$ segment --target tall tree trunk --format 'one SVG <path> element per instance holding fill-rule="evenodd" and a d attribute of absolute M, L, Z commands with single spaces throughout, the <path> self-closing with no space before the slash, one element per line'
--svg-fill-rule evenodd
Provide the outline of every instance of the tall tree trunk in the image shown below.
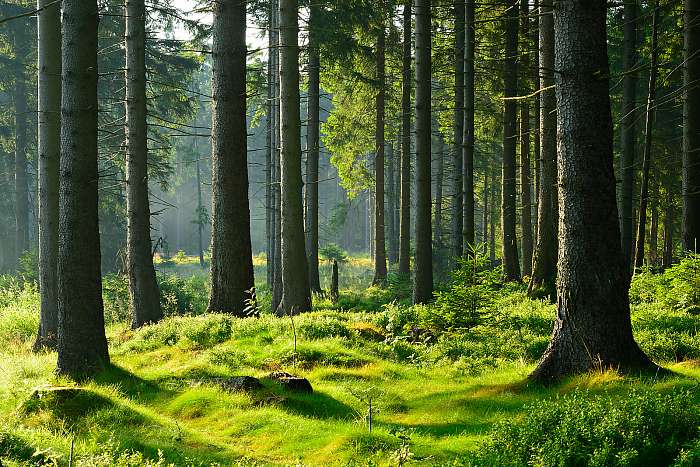
<path fill-rule="evenodd" d="M 393 144 L 389 143 L 387 146 L 387 151 L 386 155 L 387 161 L 387 188 L 388 186 L 386 207 L 387 209 L 387 226 L 388 248 L 387 253 L 389 265 L 395 264 L 397 260 L 396 227 L 396 175 L 395 170 L 396 162 L 394 152 Z"/>
<path fill-rule="evenodd" d="M 281 311 L 285 314 L 295 314 L 311 310 L 311 295 L 308 276 L 308 267 L 304 247 L 304 228 L 302 194 L 301 153 L 300 136 L 301 126 L 299 104 L 300 99 L 299 92 L 298 0 L 280 0 L 280 74 L 282 138 L 281 155 L 281 220 L 282 290 Z"/>
<path fill-rule="evenodd" d="M 656 2 L 653 2 L 653 10 L 651 52 L 650 72 L 646 113 L 645 132 L 645 138 L 639 211 L 639 217 L 637 226 L 637 230 L 634 267 L 642 267 L 645 259 L 645 242 L 647 210 L 649 193 L 649 179 L 651 166 L 654 111 L 656 88 L 657 64 L 657 41 L 658 7 Z"/>
<path fill-rule="evenodd" d="M 623 370 L 652 368 L 652 363 L 635 342 L 632 333 L 628 293 L 629 277 L 620 245 L 613 162 L 612 121 L 610 109 L 605 0 L 574 0 L 554 3 L 556 84 L 558 132 L 559 192 L 561 220 L 559 236 L 561 240 L 559 256 L 558 309 L 551 341 L 532 377 L 539 380 L 554 380 L 564 376 L 597 368 L 619 368 Z"/>
<path fill-rule="evenodd" d="M 211 290 L 208 310 L 231 313 L 237 316 L 245 316 L 246 302 L 254 285 L 250 228 L 250 215 L 248 193 L 246 103 L 246 0 L 219 0 L 214 5 L 213 37 L 212 118 L 212 229 L 211 252 Z"/>
<path fill-rule="evenodd" d="M 530 293 L 540 289 L 549 289 L 553 291 L 557 270 L 557 231 L 558 205 L 556 192 L 557 188 L 557 158 L 556 97 L 554 87 L 554 20 L 551 0 L 541 0 L 539 8 L 539 54 L 540 96 L 539 129 L 541 161 L 541 180 L 538 195 L 537 238 L 533 266 L 533 271 L 529 287 Z"/>
<path fill-rule="evenodd" d="M 485 246 L 488 242 L 489 229 L 488 222 L 489 217 L 488 215 L 490 207 L 489 198 L 489 190 L 490 188 L 489 183 L 488 166 L 484 166 L 484 176 L 483 195 L 484 199 L 483 203 L 482 222 L 482 242 Z"/>
<path fill-rule="evenodd" d="M 146 13 L 144 0 L 126 0 L 126 103 L 126 191 L 128 220 L 127 235 L 127 266 L 132 329 L 159 321 L 163 315 L 160 304 L 160 295 L 153 264 L 150 231 L 150 216 L 148 178 L 147 117 L 145 50 L 145 33 Z"/>
<path fill-rule="evenodd" d="M 411 14 L 412 0 L 405 0 L 403 15 L 403 48 L 402 71 L 402 129 L 401 162 L 400 226 L 399 249 L 399 260 L 398 271 L 402 274 L 410 274 L 410 266 L 411 196 L 411 111 L 411 62 L 412 52 L 411 37 L 412 33 Z"/>
<path fill-rule="evenodd" d="M 319 4 L 312 4 L 310 8 L 309 25 L 308 68 L 307 127 L 306 183 L 305 190 L 306 200 L 305 204 L 306 210 L 305 220 L 306 224 L 306 251 L 309 270 L 309 284 L 312 292 L 321 292 L 318 259 L 319 238 L 318 229 L 319 183 L 319 135 L 320 77 L 320 53 L 317 33 L 319 8 Z"/>
<path fill-rule="evenodd" d="M 475 50 L 476 46 L 475 37 L 475 0 L 466 0 L 465 18 L 465 111 L 464 136 L 463 140 L 464 148 L 462 172 L 463 176 L 463 231 L 463 243 L 466 248 L 473 247 L 475 242 L 474 225 L 474 170 L 475 136 L 474 124 L 475 114 Z"/>
<path fill-rule="evenodd" d="M 415 108 L 416 122 L 416 196 L 415 257 L 415 275 L 413 295 L 413 303 L 426 303 L 432 299 L 433 289 L 433 270 L 431 211 L 431 70 L 431 0 L 415 0 L 416 36 L 415 42 L 416 54 L 416 98 Z"/>
<path fill-rule="evenodd" d="M 519 22 L 517 2 L 513 0 L 507 0 L 508 9 L 505 15 L 505 50 L 503 134 L 502 191 L 502 217 L 501 228 L 503 269 L 504 279 L 508 281 L 520 280 L 520 270 L 516 231 L 517 212 L 516 207 L 516 159 L 517 125 L 516 100 L 511 99 L 517 95 L 518 85 L 518 66 L 517 62 L 518 54 L 518 38 Z"/>
<path fill-rule="evenodd" d="M 15 83 L 14 92 L 15 156 L 15 252 L 18 259 L 29 247 L 29 201 L 27 167 L 27 117 L 28 113 L 27 104 L 26 71 L 27 45 L 29 41 L 26 36 L 27 26 L 23 21 L 15 21 L 13 27 L 15 59 Z"/>
<path fill-rule="evenodd" d="M 673 259 L 673 251 L 674 247 L 673 242 L 674 214 L 674 203 L 672 191 L 667 189 L 666 192 L 666 198 L 664 220 L 664 231 L 663 235 L 664 239 L 664 248 L 663 253 L 662 268 L 666 269 L 672 265 Z"/>
<path fill-rule="evenodd" d="M 530 105 L 528 99 L 522 99 L 520 103 L 520 162 L 521 216 L 520 220 L 521 228 L 522 259 L 523 263 L 522 271 L 524 276 L 531 276 L 532 270 L 533 245 L 532 228 L 532 208 L 530 142 Z M 530 63 L 529 55 L 530 51 L 529 8 L 527 1 L 521 1 L 521 50 L 521 62 L 524 73 L 521 88 L 521 94 L 528 95 L 531 91 L 529 85 Z"/>
<path fill-rule="evenodd" d="M 196 154 L 197 159 L 196 162 L 196 172 L 197 194 L 197 213 L 198 235 L 198 252 L 200 268 L 205 269 L 203 238 L 203 206 L 201 184 L 201 171 L 198 151 Z M 195 149 L 197 139 L 195 137 Z"/>
<path fill-rule="evenodd" d="M 41 304 L 39 330 L 34 346 L 35 350 L 43 348 L 55 349 L 57 344 L 58 322 L 58 279 L 57 274 L 59 203 L 60 125 L 61 91 L 61 37 L 60 4 L 50 5 L 50 0 L 37 0 L 38 16 L 38 138 L 39 229 L 39 273 Z"/>
<path fill-rule="evenodd" d="M 658 266 L 658 242 L 659 220 L 659 178 L 658 171 L 654 170 L 654 176 L 650 204 L 651 218 L 649 244 L 649 263 L 654 267 Z"/>
<path fill-rule="evenodd" d="M 684 24 L 685 28 L 684 41 L 684 114 L 683 137 L 683 212 L 682 217 L 683 247 L 685 251 L 700 252 L 700 131 L 700 83 L 700 56 L 697 52 L 700 48 L 700 0 L 684 0 Z"/>
<path fill-rule="evenodd" d="M 437 146 L 435 155 L 437 159 L 436 162 L 436 178 L 435 201 L 435 217 L 434 224 L 435 246 L 438 250 L 438 260 L 440 269 L 444 266 L 442 259 L 444 241 L 443 224 L 443 194 L 444 172 L 445 143 L 443 135 L 438 130 L 437 141 Z"/>
<path fill-rule="evenodd" d="M 281 90 L 280 81 L 280 45 L 279 0 L 272 0 L 273 6 L 272 22 L 274 34 L 274 46 L 271 57 L 274 63 L 274 87 L 273 112 L 274 116 L 273 141 L 273 187 L 274 215 L 274 254 L 272 304 L 272 310 L 277 313 L 281 304 L 283 290 L 282 269 L 282 250 L 281 245 L 282 241 L 281 232 L 282 226 L 281 199 L 281 134 L 282 130 L 280 94 Z"/>
<path fill-rule="evenodd" d="M 534 212 L 535 218 L 533 223 L 535 247 L 538 236 L 539 197 L 541 181 L 541 164 L 540 123 L 540 95 L 538 92 L 534 98 L 534 114 L 533 118 L 534 126 L 531 130 L 533 135 L 534 149 L 533 147 L 534 169 Z M 540 79 L 539 56 L 540 51 L 539 46 L 539 24 L 540 4 L 539 0 L 534 0 L 532 17 L 531 39 L 533 44 L 534 56 L 534 61 L 531 74 L 533 85 L 536 89 L 539 89 Z M 533 270 L 534 268 L 534 250 L 533 252 Z"/>
<path fill-rule="evenodd" d="M 624 3 L 623 17 L 624 27 L 623 52 L 623 68 L 625 72 L 623 79 L 623 90 L 621 114 L 620 135 L 621 152 L 620 159 L 620 219 L 622 248 L 626 263 L 629 267 L 633 264 L 634 244 L 634 217 L 633 208 L 637 130 L 636 126 L 637 114 L 637 86 L 638 74 L 636 70 L 637 64 L 637 47 L 638 39 L 637 24 L 639 13 L 639 6 L 637 0 L 629 0 Z"/>
<path fill-rule="evenodd" d="M 454 131 L 454 146 L 452 150 L 453 166 L 453 186 L 451 240 L 452 250 L 451 254 L 455 259 L 463 256 L 464 199 L 463 186 L 464 182 L 463 159 L 465 149 L 464 142 L 465 110 L 465 0 L 455 0 L 453 5 L 455 18 L 455 33 L 454 54 L 455 66 L 454 85 L 455 103 L 453 127 Z"/>
<path fill-rule="evenodd" d="M 267 142 L 265 168 L 266 186 L 265 204 L 266 208 L 266 238 L 267 242 L 266 253 L 266 280 L 268 288 L 272 290 L 274 279 L 274 267 L 275 245 L 274 237 L 275 217 L 273 177 L 273 168 L 275 153 L 274 135 L 275 121 L 274 103 L 275 95 L 275 89 L 274 82 L 277 72 L 274 67 L 273 57 L 275 49 L 273 19 L 276 11 L 274 2 L 270 0 L 268 8 L 268 51 L 267 74 L 267 116 L 266 120 L 267 132 Z"/>
<path fill-rule="evenodd" d="M 100 263 L 100 246 L 98 216 L 98 165 L 97 132 L 98 110 L 97 89 L 98 11 L 97 0 L 62 0 L 62 83 L 59 240 L 58 271 L 58 304 L 59 312 L 57 373 L 73 376 L 94 373 L 109 363 L 107 341 L 105 336 Z"/>
<path fill-rule="evenodd" d="M 386 89 L 385 66 L 385 27 L 383 19 L 378 34 L 376 53 L 376 71 L 377 85 L 375 131 L 375 166 L 374 231 L 374 273 L 373 284 L 381 284 L 386 281 L 387 271 L 385 237 L 385 224 L 384 187 L 385 179 L 384 174 L 385 166 L 385 111 Z"/>
<path fill-rule="evenodd" d="M 495 170 L 491 170 L 491 199 L 492 199 L 490 211 L 490 227 L 489 229 L 490 233 L 489 240 L 489 263 L 492 268 L 495 267 L 496 259 L 496 223 L 497 209 L 496 200 L 499 195 L 497 191 L 496 175 Z"/>

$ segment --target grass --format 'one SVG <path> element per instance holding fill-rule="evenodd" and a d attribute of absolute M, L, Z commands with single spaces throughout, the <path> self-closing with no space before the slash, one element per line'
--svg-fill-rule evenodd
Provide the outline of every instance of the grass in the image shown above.
<path fill-rule="evenodd" d="M 527 300 L 520 291 L 510 291 L 497 299 L 498 312 L 471 330 L 443 334 L 427 328 L 419 335 L 410 333 L 430 322 L 431 309 L 388 304 L 388 296 L 400 289 L 400 283 L 364 292 L 344 291 L 340 306 L 318 299 L 315 312 L 294 318 L 299 338 L 295 352 L 290 320 L 265 314 L 260 318 L 236 319 L 223 315 L 170 316 L 160 323 L 134 332 L 118 319 L 107 327 L 113 366 L 81 386 L 54 376 L 55 353 L 32 354 L 30 348 L 36 325 L 36 289 L 3 282 L 0 303 L 0 453 L 3 465 L 67 464 L 71 444 L 74 440 L 75 465 L 396 465 L 405 462 L 424 465 L 488 463 L 482 448 L 499 439 L 502 424 L 539 423 L 529 415 L 564 398 L 577 397 L 596 408 L 606 401 L 625 401 L 642 391 L 671 395 L 683 392 L 694 408 L 700 401 L 700 339 L 696 333 L 700 317 L 649 299 L 634 305 L 634 329 L 643 348 L 675 373 L 668 378 L 621 376 L 610 370 L 568 379 L 553 387 L 526 384 L 526 378 L 547 342 L 554 310 L 548 302 Z M 266 375 L 278 369 L 309 378 L 314 394 L 290 393 Z M 244 374 L 261 378 L 264 388 L 253 393 L 227 392 L 220 387 L 219 379 Z M 368 408 L 372 400 L 372 432 L 369 428 Z M 522 429 L 511 432 L 529 440 Z M 554 412 L 543 409 L 544 417 Z"/>

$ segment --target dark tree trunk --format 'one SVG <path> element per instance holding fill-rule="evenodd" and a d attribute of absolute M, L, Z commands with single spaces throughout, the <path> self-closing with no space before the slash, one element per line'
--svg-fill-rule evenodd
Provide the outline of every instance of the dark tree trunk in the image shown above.
<path fill-rule="evenodd" d="M 332 265 L 332 271 L 330 293 L 332 301 L 337 302 L 339 295 L 339 276 L 338 265 L 337 260 L 334 259 Z"/>
<path fill-rule="evenodd" d="M 163 315 L 160 304 L 160 295 L 154 268 L 150 232 L 150 217 L 148 173 L 147 122 L 145 48 L 145 31 L 146 13 L 144 0 L 126 0 L 126 77 L 126 110 L 126 191 L 128 220 L 127 235 L 127 269 L 129 281 L 130 308 L 132 319 L 132 328 L 136 328 L 159 321 Z"/>
<path fill-rule="evenodd" d="M 306 226 L 306 251 L 309 270 L 309 286 L 313 292 L 321 292 L 319 272 L 318 253 L 319 242 L 318 223 L 319 189 L 318 181 L 319 177 L 319 137 L 320 125 L 319 121 L 320 91 L 319 83 L 320 79 L 320 54 L 317 34 L 319 6 L 313 3 L 310 8 L 309 27 L 308 65 L 307 128 L 306 182 L 305 191 L 306 200 L 305 204 L 306 210 L 305 220 Z"/>
<path fill-rule="evenodd" d="M 387 211 L 387 237 L 388 251 L 387 249 L 388 262 L 390 266 L 396 263 L 397 259 L 396 224 L 396 182 L 394 149 L 392 144 L 388 144 L 386 153 L 387 165 L 387 201 L 386 205 Z"/>
<path fill-rule="evenodd" d="M 281 245 L 282 241 L 281 232 L 282 223 L 281 210 L 281 134 L 281 130 L 280 79 L 280 57 L 279 0 L 272 0 L 273 7 L 272 16 L 274 47 L 271 52 L 271 57 L 273 61 L 274 75 L 274 87 L 273 110 L 274 117 L 273 138 L 273 191 L 274 213 L 273 235 L 274 251 L 272 301 L 272 310 L 277 313 L 281 304 L 283 290 L 282 269 L 282 250 Z"/>
<path fill-rule="evenodd" d="M 612 121 L 610 110 L 606 23 L 606 2 L 602 0 L 573 0 L 555 3 L 555 58 L 558 132 L 559 196 L 561 207 L 558 295 L 558 310 L 551 341 L 532 378 L 547 381 L 594 369 L 618 368 L 624 370 L 652 368 L 653 364 L 637 345 L 632 334 L 628 293 L 629 277 L 619 241 L 619 227 L 615 193 L 615 178 L 613 166 Z"/>
<path fill-rule="evenodd" d="M 536 247 L 536 242 L 538 237 L 539 209 L 539 197 L 541 181 L 541 164 L 540 123 L 540 109 L 541 101 L 540 95 L 538 92 L 534 98 L 533 121 L 535 126 L 531 130 L 533 135 L 534 149 L 533 147 L 534 169 L 534 212 L 535 218 L 533 222 L 534 232 L 534 247 Z M 540 51 L 539 44 L 539 24 L 540 4 L 539 0 L 534 0 L 533 6 L 531 36 L 533 45 L 534 57 L 534 62 L 532 66 L 532 71 L 533 87 L 539 90 L 540 79 L 539 56 Z M 533 270 L 534 268 L 534 250 L 533 252 Z"/>
<path fill-rule="evenodd" d="M 462 190 L 464 195 L 463 200 L 463 243 L 466 248 L 474 247 L 475 240 L 474 227 L 475 223 L 474 206 L 474 170 L 475 136 L 474 124 L 475 112 L 475 50 L 476 46 L 475 37 L 475 0 L 466 0 L 465 17 L 465 111 L 464 136 L 463 140 L 464 148 L 462 172 L 463 176 L 463 185 Z"/>
<path fill-rule="evenodd" d="M 273 177 L 273 168 L 275 153 L 274 137 L 275 133 L 275 108 L 274 104 L 275 94 L 275 82 L 277 71 L 274 66 L 273 56 L 275 52 L 274 32 L 273 21 L 276 9 L 273 1 L 270 0 L 268 10 L 268 51 L 267 74 L 267 117 L 266 121 L 267 131 L 267 142 L 265 168 L 266 186 L 265 200 L 266 212 L 266 280 L 268 288 L 272 290 L 274 279 L 274 267 L 275 245 L 274 237 L 275 225 L 275 215 Z"/>
<path fill-rule="evenodd" d="M 496 218 L 497 214 L 496 201 L 498 197 L 495 171 L 491 171 L 491 197 L 492 201 L 490 211 L 490 225 L 489 232 L 490 230 L 489 243 L 489 263 L 492 268 L 495 267 L 496 257 Z"/>
<path fill-rule="evenodd" d="M 654 176 L 652 188 L 652 192 L 650 202 L 651 219 L 649 243 L 649 263 L 654 267 L 658 266 L 658 244 L 659 222 L 659 180 L 658 171 L 654 169 Z"/>
<path fill-rule="evenodd" d="M 385 28 L 383 20 L 378 35 L 376 53 L 376 71 L 377 85 L 375 131 L 375 172 L 374 225 L 374 273 L 373 284 L 381 284 L 386 281 L 387 271 L 385 237 L 385 224 L 384 187 L 385 179 L 384 174 L 385 166 L 385 109 L 386 89 L 385 66 Z"/>
<path fill-rule="evenodd" d="M 551 0 L 544 0 L 540 3 L 539 30 L 539 46 L 540 102 L 540 112 L 539 129 L 541 161 L 541 179 L 538 195 L 537 237 L 532 276 L 529 286 L 530 293 L 539 289 L 553 289 L 557 272 L 557 220 L 558 216 L 557 189 L 557 165 L 556 156 L 557 152 L 556 105 L 556 97 L 554 87 L 554 23 Z"/>
<path fill-rule="evenodd" d="M 700 84 L 700 56 L 698 52 L 700 48 L 700 0 L 684 0 L 684 23 L 685 27 L 684 44 L 684 114 L 683 137 L 683 212 L 682 217 L 683 247 L 685 251 L 700 252 L 700 131 Z"/>
<path fill-rule="evenodd" d="M 674 215 L 674 201 L 672 191 L 667 189 L 666 192 L 666 198 L 664 220 L 664 234 L 663 232 L 664 240 L 664 247 L 662 264 L 662 268 L 665 269 L 671 266 L 673 261 L 673 252 L 674 248 L 673 241 Z"/>
<path fill-rule="evenodd" d="M 439 261 L 441 261 L 444 234 L 443 231 L 443 193 L 444 171 L 445 144 L 443 135 L 438 133 L 437 140 L 437 146 L 435 156 L 437 158 L 436 163 L 435 209 L 434 231 L 435 239 L 435 246 L 439 252 Z M 440 267 L 444 266 L 440 263 Z"/>
<path fill-rule="evenodd" d="M 282 289 L 281 312 L 285 314 L 295 314 L 311 310 L 311 295 L 308 277 L 308 268 L 304 246 L 304 227 L 302 194 L 301 149 L 300 137 L 301 127 L 299 103 L 300 99 L 299 87 L 298 0 L 280 0 L 280 92 L 282 141 L 280 170 L 281 180 L 281 223 Z"/>
<path fill-rule="evenodd" d="M 250 228 L 250 216 L 248 194 L 246 105 L 246 5 L 244 0 L 220 0 L 214 4 L 213 41 L 212 52 L 213 62 L 212 95 L 212 226 L 211 255 L 211 292 L 208 310 L 231 313 L 237 316 L 245 316 L 246 302 L 254 285 Z"/>
<path fill-rule="evenodd" d="M 518 49 L 518 3 L 514 0 L 507 0 L 508 9 L 505 15 L 505 33 L 506 37 L 505 46 L 504 88 L 503 141 L 502 184 L 502 213 L 501 230 L 503 269 L 504 280 L 515 281 L 520 279 L 520 271 L 516 231 L 517 215 L 516 204 L 516 158 L 517 124 L 516 101 L 511 99 L 517 95 L 518 85 L 517 79 L 518 67 L 517 61 Z"/>
<path fill-rule="evenodd" d="M 13 27 L 14 43 L 14 49 L 16 58 L 15 69 L 14 103 L 15 149 L 15 253 L 18 259 L 29 247 L 29 204 L 27 162 L 27 117 L 28 113 L 27 102 L 26 75 L 26 66 L 24 62 L 27 58 L 28 53 L 27 48 L 29 41 L 27 37 L 27 25 L 22 21 L 15 20 Z"/>
<path fill-rule="evenodd" d="M 521 215 L 520 219 L 521 233 L 522 259 L 523 263 L 522 272 L 524 276 L 531 276 L 532 270 L 533 247 L 532 224 L 532 209 L 530 143 L 530 105 L 528 99 L 521 99 L 520 104 L 520 163 Z M 529 13 L 528 1 L 521 1 L 521 47 L 521 60 L 524 78 L 522 82 L 520 91 L 522 95 L 529 95 L 531 91 L 529 84 L 530 64 L 529 54 L 530 50 Z"/>
<path fill-rule="evenodd" d="M 76 377 L 96 372 L 109 363 L 107 341 L 105 336 L 100 263 L 100 246 L 98 216 L 98 164 L 97 133 L 98 109 L 97 92 L 98 8 L 96 0 L 62 0 L 62 83 L 59 240 L 58 271 L 58 304 L 59 312 L 57 373 Z"/>
<path fill-rule="evenodd" d="M 620 135 L 621 150 L 620 161 L 620 219 L 622 248 L 627 266 L 632 266 L 634 250 L 634 220 L 633 207 L 636 151 L 637 87 L 637 44 L 638 40 L 637 25 L 639 10 L 637 0 L 629 0 L 624 3 L 623 17 L 624 25 L 623 60 L 623 69 L 625 73 L 623 77 L 623 90 L 621 114 Z"/>
<path fill-rule="evenodd" d="M 647 211 L 649 192 L 649 182 L 652 154 L 652 146 L 654 111 L 656 88 L 657 64 L 657 39 L 658 9 L 656 2 L 653 3 L 653 10 L 651 52 L 650 73 L 646 111 L 645 136 L 641 188 L 635 252 L 635 267 L 642 267 L 645 260 L 645 240 Z"/>
<path fill-rule="evenodd" d="M 454 146 L 452 150 L 453 168 L 452 208 L 451 243 L 452 249 L 451 253 L 454 258 L 459 258 L 463 255 L 464 199 L 463 187 L 464 181 L 463 164 L 464 146 L 465 109 L 465 0 L 455 0 L 453 5 L 455 18 L 455 33 L 454 54 L 455 66 L 454 85 L 455 103 L 453 127 L 454 131 Z"/>
<path fill-rule="evenodd" d="M 489 218 L 488 214 L 490 208 L 489 195 L 489 191 L 490 187 L 489 184 L 488 165 L 484 169 L 484 176 L 483 195 L 484 199 L 483 203 L 482 222 L 482 242 L 485 246 L 488 242 L 489 228 L 488 224 Z"/>
<path fill-rule="evenodd" d="M 410 273 L 411 191 L 411 100 L 411 59 L 412 55 L 411 38 L 411 10 L 412 0 L 406 0 L 404 4 L 403 19 L 403 48 L 402 71 L 402 133 L 401 156 L 401 180 L 400 213 L 399 262 L 398 269 L 399 273 L 406 274 Z"/>
<path fill-rule="evenodd" d="M 60 125 L 61 91 L 61 39 L 60 4 L 49 5 L 51 0 L 38 0 L 38 9 L 45 8 L 38 13 L 38 150 L 39 178 L 39 273 L 41 304 L 38 336 L 34 345 L 35 350 L 43 348 L 55 349 L 57 345 L 58 321 L 58 279 L 57 274 L 59 203 Z"/>

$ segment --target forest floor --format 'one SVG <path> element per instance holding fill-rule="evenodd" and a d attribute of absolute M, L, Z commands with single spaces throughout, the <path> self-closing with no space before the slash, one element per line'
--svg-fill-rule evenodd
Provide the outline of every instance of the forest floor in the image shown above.
<path fill-rule="evenodd" d="M 430 327 L 431 308 L 406 306 L 404 285 L 394 284 L 385 289 L 345 290 L 338 305 L 317 297 L 315 311 L 295 318 L 296 348 L 291 319 L 268 315 L 239 319 L 223 315 L 170 316 L 161 323 L 133 332 L 123 321 L 112 321 L 107 328 L 112 365 L 93 380 L 79 384 L 54 377 L 55 353 L 31 353 L 38 303 L 36 288 L 7 278 L 0 282 L 0 461 L 4 466 L 50 464 L 67 465 L 73 443 L 73 465 L 370 465 L 443 464 L 464 465 L 487 463 L 484 448 L 492 437 L 516 445 L 519 454 L 545 466 L 554 458 L 565 464 L 576 455 L 597 455 L 602 465 L 620 464 L 651 463 L 649 455 L 661 443 L 671 443 L 660 464 L 692 465 L 698 437 L 700 392 L 700 316 L 670 307 L 662 298 L 635 295 L 633 318 L 637 338 L 644 349 L 674 374 L 668 377 L 622 376 L 609 369 L 569 379 L 550 387 L 528 384 L 526 378 L 547 342 L 555 309 L 548 301 L 527 299 L 520 287 L 500 293 L 490 319 L 466 330 L 439 333 Z M 574 424 L 567 436 L 585 440 L 558 448 L 553 458 L 542 446 L 522 447 L 538 436 L 553 438 L 551 430 L 561 430 L 567 408 L 559 403 L 574 398 L 594 408 L 577 418 L 593 417 L 600 406 L 611 434 L 584 433 Z M 196 287 L 205 279 L 194 277 L 162 287 L 179 306 L 198 306 Z M 307 378 L 313 387 L 312 395 L 290 391 L 266 376 L 280 370 Z M 245 375 L 260 378 L 264 388 L 250 392 L 228 391 L 221 386 L 226 378 Z M 106 309 L 119 309 L 114 277 L 105 287 Z M 638 399 L 639 404 L 611 416 L 604 404 Z M 363 282 L 367 262 L 355 260 L 352 281 Z M 650 276 L 633 294 L 658 286 L 661 280 Z M 184 274 L 192 261 L 160 267 Z M 682 436 L 674 431 L 689 426 L 695 431 Z M 614 448 L 600 454 L 599 441 Z M 625 438 L 624 431 L 635 433 L 636 442 Z M 523 421 L 541 430 L 533 435 Z M 645 394 L 660 395 L 671 399 L 649 399 Z M 262 263 L 258 261 L 255 268 L 260 279 Z M 516 430 L 507 427 L 511 422 L 522 426 Z M 508 463 L 521 464 L 517 455 Z M 527 417 L 539 412 L 534 422 Z"/>

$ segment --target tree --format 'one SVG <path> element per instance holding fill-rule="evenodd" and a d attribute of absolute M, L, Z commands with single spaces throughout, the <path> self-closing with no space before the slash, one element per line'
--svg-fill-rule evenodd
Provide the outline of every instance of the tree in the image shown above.
<path fill-rule="evenodd" d="M 39 276 L 41 304 L 39 329 L 34 349 L 46 348 L 55 349 L 57 344 L 58 322 L 58 295 L 57 258 L 58 254 L 59 194 L 60 137 L 61 79 L 61 37 L 60 4 L 53 4 L 48 0 L 39 0 L 37 6 L 39 10 L 38 15 L 38 144 L 39 238 Z"/>
<path fill-rule="evenodd" d="M 454 77 L 454 146 L 452 150 L 453 166 L 453 174 L 452 227 L 451 231 L 452 243 L 452 255 L 456 258 L 462 257 L 463 251 L 464 195 L 463 191 L 464 175 L 463 171 L 464 141 L 465 113 L 465 6 L 465 0 L 455 0 L 453 5 L 455 18 L 454 26 L 455 30 L 454 51 L 455 68 Z"/>
<path fill-rule="evenodd" d="M 374 273 L 373 284 L 381 284 L 386 281 L 387 271 L 385 237 L 385 224 L 384 187 L 385 179 L 384 175 L 385 167 L 385 112 L 386 90 L 385 62 L 386 36 L 384 17 L 383 4 L 379 5 L 381 18 L 377 36 L 376 59 L 376 74 L 377 86 L 375 124 L 375 190 L 374 215 L 375 219 L 374 226 Z"/>
<path fill-rule="evenodd" d="M 532 210 L 531 178 L 530 169 L 530 105 L 528 99 L 521 99 L 520 104 L 520 189 L 521 213 L 520 218 L 521 222 L 522 268 L 523 275 L 531 277 L 532 271 L 533 245 L 531 216 Z M 529 29 L 529 10 L 528 1 L 521 1 L 521 38 L 521 60 L 524 76 L 522 80 L 521 91 L 523 95 L 530 95 L 529 80 L 526 76 L 530 72 L 529 45 L 530 34 Z"/>
<path fill-rule="evenodd" d="M 311 295 L 308 276 L 308 268 L 304 246 L 304 228 L 302 194 L 300 130 L 299 91 L 298 0 L 280 0 L 280 66 L 281 142 L 281 248 L 282 286 L 281 312 L 285 314 L 294 314 L 309 311 L 311 307 Z"/>
<path fill-rule="evenodd" d="M 97 0 L 64 0 L 62 20 L 62 85 L 59 237 L 58 272 L 58 350 L 57 373 L 75 376 L 93 373 L 109 363 L 108 347 L 104 329 L 104 322 L 100 265 L 100 246 L 98 218 L 97 107 L 97 41 L 98 11 Z"/>
<path fill-rule="evenodd" d="M 319 156 L 320 124 L 319 120 L 320 92 L 319 84 L 320 80 L 320 58 L 319 41 L 317 29 L 320 5 L 312 4 L 309 9 L 310 13 L 309 20 L 308 69 L 308 84 L 307 109 L 308 121 L 307 128 L 306 183 L 305 190 L 306 200 L 305 204 L 306 212 L 305 218 L 306 226 L 306 249 L 309 271 L 309 282 L 311 290 L 315 292 L 321 292 L 318 259 L 318 222 L 319 190 Z"/>
<path fill-rule="evenodd" d="M 516 150 L 517 134 L 516 123 L 517 119 L 515 98 L 518 90 L 517 74 L 518 70 L 517 60 L 518 48 L 518 3 L 514 0 L 507 0 L 508 7 L 504 16 L 506 41 L 505 46 L 503 133 L 502 190 L 502 217 L 501 228 L 503 269 L 504 279 L 509 281 L 520 280 L 520 271 L 516 233 Z"/>
<path fill-rule="evenodd" d="M 399 273 L 410 274 L 410 259 L 411 199 L 411 179 L 411 130 L 411 61 L 412 57 L 411 34 L 411 8 L 412 0 L 405 0 L 403 11 L 403 45 L 402 68 L 402 99 L 401 103 L 402 127 L 401 132 L 402 136 L 400 169 L 400 224 L 399 247 L 399 262 L 398 269 Z"/>
<path fill-rule="evenodd" d="M 462 189 L 463 195 L 463 244 L 467 247 L 475 245 L 474 196 L 474 169 L 475 135 L 474 123 L 475 115 L 475 50 L 476 46 L 475 37 L 475 0 L 467 0 L 465 11 L 465 97 L 464 102 L 465 108 L 464 139 L 463 137 L 464 151 L 462 162 L 463 184 Z"/>
<path fill-rule="evenodd" d="M 684 40 L 684 97 L 683 154 L 683 183 L 682 187 L 683 201 L 682 227 L 683 237 L 683 248 L 687 251 L 700 251 L 700 134 L 698 130 L 700 126 L 700 64 L 700 57 L 697 52 L 700 48 L 700 0 L 684 0 L 684 25 L 685 29 Z"/>
<path fill-rule="evenodd" d="M 556 90 L 558 135 L 559 189 L 561 219 L 559 236 L 561 241 L 559 254 L 558 309 L 551 341 L 532 377 L 538 380 L 550 380 L 596 368 L 619 368 L 625 370 L 652 368 L 652 363 L 635 342 L 632 333 L 629 303 L 629 276 L 620 243 L 613 163 L 612 126 L 609 91 L 606 21 L 606 2 L 602 0 L 573 0 L 554 4 Z"/>
<path fill-rule="evenodd" d="M 254 285 L 250 230 L 250 213 L 248 195 L 246 99 L 246 0 L 220 0 L 214 3 L 213 39 L 212 118 L 212 229 L 211 252 L 211 293 L 208 309 L 245 316 L 246 300 Z M 301 249 L 302 257 L 304 251 L 302 242 Z"/>
<path fill-rule="evenodd" d="M 160 295 L 155 273 L 151 248 L 148 170 L 147 124 L 145 48 L 145 33 L 146 13 L 144 0 L 126 0 L 126 99 L 125 103 L 126 127 L 126 191 L 128 224 L 127 231 L 127 269 L 129 281 L 129 294 L 133 328 L 159 321 L 163 315 L 160 305 Z"/>
<path fill-rule="evenodd" d="M 413 296 L 413 303 L 426 303 L 432 299 L 433 289 L 433 283 L 431 205 L 431 9 L 431 0 L 415 0 L 416 35 L 415 44 L 416 74 L 415 78 L 416 92 L 415 112 L 416 118 L 416 181 L 415 272 Z"/>
<path fill-rule="evenodd" d="M 15 253 L 18 259 L 29 247 L 29 199 L 27 165 L 27 118 L 28 114 L 26 80 L 27 65 L 25 61 L 29 53 L 26 46 L 30 42 L 27 36 L 27 28 L 24 21 L 15 21 L 13 27 L 15 62 L 15 82 L 13 99 L 14 103 L 15 151 Z"/>

